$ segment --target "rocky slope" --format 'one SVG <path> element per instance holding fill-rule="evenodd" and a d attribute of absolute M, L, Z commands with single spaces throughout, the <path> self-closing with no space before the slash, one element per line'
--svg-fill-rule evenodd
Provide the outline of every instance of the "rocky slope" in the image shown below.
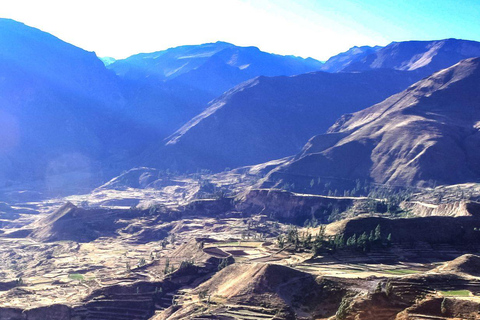
<path fill-rule="evenodd" d="M 477 277 L 480 276 L 479 268 L 480 266 L 480 256 L 472 254 L 465 254 L 453 260 L 448 262 L 437 268 L 432 271 L 435 272 L 442 272 L 459 273 L 473 276 Z"/>
<path fill-rule="evenodd" d="M 114 74 L 105 68 L 103 64 L 94 53 L 85 51 L 62 41 L 51 35 L 12 20 L 0 19 L 0 103 L 2 107 L 0 113 L 0 187 L 10 180 L 28 179 L 30 181 L 41 180 L 43 185 L 38 188 L 60 189 L 64 188 L 64 183 L 76 183 L 78 187 L 90 187 L 103 173 L 101 162 L 128 146 L 124 138 L 126 132 L 123 128 L 127 122 L 121 115 L 126 103 Z M 110 165 L 114 166 L 115 161 L 111 161 Z"/>
<path fill-rule="evenodd" d="M 220 170 L 258 163 L 290 155 L 298 151 L 308 138 L 317 133 L 325 131 L 334 120 L 343 113 L 354 111 L 381 100 L 389 95 L 399 91 L 418 79 L 416 73 L 387 70 L 377 70 L 363 73 L 340 73 L 336 74 L 320 72 L 290 77 L 260 77 L 241 84 L 210 103 L 206 110 L 191 120 L 168 139 L 165 144 L 158 145 L 144 154 L 145 164 L 153 167 L 166 166 L 174 169 L 194 171 L 200 169 Z"/>
<path fill-rule="evenodd" d="M 344 182 L 360 179 L 382 184 L 423 186 L 433 184 L 451 184 L 475 181 L 480 178 L 478 146 L 480 142 L 477 123 L 480 119 L 478 91 L 480 82 L 480 58 L 471 58 L 463 61 L 414 84 L 406 90 L 389 98 L 378 104 L 356 113 L 344 116 L 325 134 L 313 137 L 293 160 L 270 171 L 265 187 L 279 181 L 293 183 L 301 190 L 315 177 L 334 177 Z"/>
<path fill-rule="evenodd" d="M 359 47 L 355 46 L 346 51 L 331 57 L 322 65 L 321 70 L 328 72 L 339 72 L 349 67 L 350 65 L 362 60 L 366 57 L 376 52 L 383 48 L 379 46 L 369 47 L 371 46 L 363 46 Z"/>
<path fill-rule="evenodd" d="M 475 41 L 471 41 L 456 39 L 443 39 L 445 40 L 425 41 L 415 41 L 393 42 L 387 46 L 369 54 L 359 60 L 353 61 L 341 70 L 344 71 L 360 71 L 385 68 L 399 70 L 416 70 L 424 76 L 428 76 L 432 73 L 451 66 L 461 60 L 480 56 L 480 43 Z"/>
<path fill-rule="evenodd" d="M 203 300 L 211 301 L 208 312 L 213 319 L 294 319 L 312 314 L 323 317 L 333 315 L 339 304 L 345 290 L 332 282 L 316 278 L 310 274 L 279 265 L 253 263 L 255 264 L 235 264 L 227 267 L 216 274 L 210 279 L 195 289 L 190 295 L 200 298 L 180 302 L 181 307 L 171 307 L 152 319 L 156 320 L 169 319 L 203 319 L 207 313 L 205 309 L 198 307 Z"/>

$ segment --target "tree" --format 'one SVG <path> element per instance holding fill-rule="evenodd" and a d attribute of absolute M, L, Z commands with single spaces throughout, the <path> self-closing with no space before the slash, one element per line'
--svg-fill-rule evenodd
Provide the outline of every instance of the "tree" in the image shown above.
<path fill-rule="evenodd" d="M 228 258 L 222 258 L 218 266 L 218 269 L 219 271 L 223 269 L 229 265 L 229 263 Z"/>
<path fill-rule="evenodd" d="M 357 243 L 356 236 L 356 234 L 353 234 L 352 236 L 347 239 L 347 247 L 355 247 Z"/>
<path fill-rule="evenodd" d="M 307 235 L 303 237 L 303 247 L 306 248 L 310 248 L 312 243 L 312 235 L 309 233 L 307 233 Z"/>
<path fill-rule="evenodd" d="M 164 274 L 166 274 L 170 273 L 170 261 L 168 257 L 166 259 L 164 270 Z"/>
<path fill-rule="evenodd" d="M 334 245 L 335 249 L 340 249 L 344 247 L 345 243 L 344 239 L 344 235 L 342 234 L 338 235 L 337 233 L 334 238 Z"/>
<path fill-rule="evenodd" d="M 315 257 L 320 255 L 322 246 L 322 243 L 320 243 L 316 241 L 313 243 L 312 250 L 313 256 Z"/>
<path fill-rule="evenodd" d="M 22 286 L 24 283 L 23 279 L 20 277 L 16 279 L 15 282 L 16 286 Z"/>
<path fill-rule="evenodd" d="M 306 219 L 304 223 L 304 227 L 308 228 L 311 227 L 311 223 L 309 219 Z"/>
<path fill-rule="evenodd" d="M 168 242 L 167 238 L 164 238 L 161 243 L 162 248 L 165 249 L 168 244 Z"/>
<path fill-rule="evenodd" d="M 318 221 L 314 215 L 312 214 L 313 216 L 311 220 L 311 227 L 315 228 L 316 227 L 318 226 Z"/>
<path fill-rule="evenodd" d="M 392 235 L 390 232 L 387 237 L 387 246 L 391 247 L 390 246 L 392 245 Z"/>
<path fill-rule="evenodd" d="M 389 280 L 386 285 L 386 289 L 385 292 L 387 296 L 390 296 L 393 292 L 393 286 L 390 280 Z"/>
<path fill-rule="evenodd" d="M 362 251 L 367 251 L 368 247 L 367 246 L 368 237 L 366 233 L 367 232 L 363 232 L 361 236 L 358 238 L 357 243 L 358 248 L 364 250 Z"/>
<path fill-rule="evenodd" d="M 141 258 L 137 264 L 138 267 L 142 267 L 146 265 L 146 260 L 143 258 Z"/>
<path fill-rule="evenodd" d="M 335 315 L 336 319 L 341 320 L 347 319 L 346 318 L 347 316 L 350 303 L 347 299 L 348 298 L 344 297 L 341 302 L 339 307 Z"/>
<path fill-rule="evenodd" d="M 207 296 L 208 292 L 207 290 L 203 290 L 198 292 L 199 300 L 201 300 L 201 301 L 205 299 Z"/>
<path fill-rule="evenodd" d="M 195 262 L 193 258 L 191 259 L 187 259 L 182 261 L 179 267 L 179 270 L 187 269 L 188 268 L 193 267 L 195 266 Z"/>
<path fill-rule="evenodd" d="M 381 240 L 381 227 L 379 223 L 375 229 L 375 241 L 377 241 Z"/>
<path fill-rule="evenodd" d="M 368 240 L 370 243 L 374 242 L 375 238 L 374 237 L 374 232 L 375 231 L 371 230 Z"/>
<path fill-rule="evenodd" d="M 279 236 L 278 234 L 277 240 L 278 244 L 281 249 L 283 249 L 285 244 L 285 240 L 284 236 L 280 234 Z"/>
<path fill-rule="evenodd" d="M 446 301 L 447 301 L 445 297 L 444 297 L 441 304 L 441 313 L 444 314 L 447 312 Z"/>
<path fill-rule="evenodd" d="M 318 239 L 322 242 L 324 241 L 326 229 L 326 226 L 322 226 L 324 225 L 320 226 L 318 235 L 317 236 Z"/>
<path fill-rule="evenodd" d="M 287 237 L 286 241 L 287 243 L 291 243 L 295 245 L 295 249 L 297 249 L 299 244 L 298 229 L 294 226 L 290 225 L 287 231 Z"/>

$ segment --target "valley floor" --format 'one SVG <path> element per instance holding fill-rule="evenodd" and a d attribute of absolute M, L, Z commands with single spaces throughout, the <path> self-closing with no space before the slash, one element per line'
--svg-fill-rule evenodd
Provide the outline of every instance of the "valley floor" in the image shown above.
<path fill-rule="evenodd" d="M 367 250 L 358 250 L 343 243 L 336 250 L 332 245 L 338 234 L 347 235 L 351 224 L 358 229 L 358 238 L 363 231 L 372 232 L 377 224 L 385 228 L 395 228 L 395 223 L 416 221 L 400 216 L 387 217 L 383 214 L 366 215 L 363 211 L 352 218 L 339 216 L 340 221 L 327 225 L 323 247 L 316 256 L 311 245 L 301 245 L 310 235 L 314 240 L 323 227 L 309 225 L 293 228 L 291 224 L 268 214 L 274 212 L 300 212 L 299 206 L 320 208 L 325 204 L 352 205 L 345 214 L 350 215 L 372 198 L 319 196 L 270 191 L 267 196 L 262 190 L 246 195 L 236 206 L 226 197 L 198 199 L 200 187 L 196 181 L 185 179 L 158 189 L 99 189 L 89 195 L 39 201 L 10 203 L 1 219 L 0 250 L 0 320 L 76 320 L 245 319 L 475 319 L 480 317 L 480 257 L 468 254 L 479 252 L 477 243 L 445 243 L 441 231 L 454 221 L 476 240 L 476 217 L 433 217 L 425 207 L 439 211 L 434 192 L 415 195 L 407 206 L 419 212 L 416 219 L 435 219 L 440 237 L 431 243 L 420 230 L 417 240 L 402 241 L 403 233 L 394 233 L 392 244 L 386 245 L 386 233 L 391 229 L 384 229 L 383 240 Z M 448 213 L 454 208 L 463 208 L 462 214 L 476 215 L 475 207 L 470 204 L 460 205 L 442 208 Z M 238 184 L 238 176 L 216 177 L 219 184 Z M 281 242 L 293 229 L 298 236 L 297 240 Z M 408 228 L 423 228 L 423 222 L 411 224 Z M 247 178 L 244 187 L 253 183 Z M 276 197 L 274 203 L 267 197 Z"/>

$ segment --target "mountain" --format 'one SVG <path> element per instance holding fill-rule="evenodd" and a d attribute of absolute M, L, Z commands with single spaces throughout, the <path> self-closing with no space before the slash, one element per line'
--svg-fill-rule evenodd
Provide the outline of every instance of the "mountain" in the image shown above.
<path fill-rule="evenodd" d="M 263 186 L 271 185 L 280 182 L 289 184 L 294 183 L 297 188 L 302 189 L 314 178 L 335 178 L 341 181 L 367 180 L 375 183 L 406 186 L 430 186 L 436 184 L 455 184 L 480 180 L 480 135 L 479 131 L 480 115 L 480 58 L 472 58 L 464 60 L 449 68 L 440 71 L 418 82 L 402 92 L 392 96 L 382 102 L 364 110 L 344 116 L 333 125 L 326 134 L 315 136 L 308 142 L 300 153 L 287 163 L 272 170 Z"/>
<path fill-rule="evenodd" d="M 198 45 L 181 46 L 161 51 L 134 55 L 128 58 L 116 61 L 107 66 L 123 79 L 139 81 L 173 81 L 174 83 L 186 85 L 198 90 L 210 93 L 214 97 L 220 95 L 225 91 L 242 82 L 258 76 L 273 76 L 284 75 L 288 76 L 320 70 L 322 63 L 311 58 L 305 59 L 293 56 L 284 56 L 263 52 L 255 47 L 240 47 L 224 42 L 218 42 Z"/>
<path fill-rule="evenodd" d="M 359 60 L 350 62 L 342 71 L 350 72 L 355 71 L 361 71 L 384 68 L 406 71 L 416 70 L 424 76 L 428 76 L 437 71 L 449 67 L 463 59 L 480 56 L 480 42 L 456 39 L 443 39 L 445 40 L 427 41 L 415 41 L 393 42 L 385 47 L 373 52 Z"/>
<path fill-rule="evenodd" d="M 128 107 L 124 110 L 123 115 L 129 118 L 136 129 L 143 132 L 143 136 L 135 140 L 139 149 L 146 147 L 151 141 L 155 141 L 166 138 L 199 113 L 203 111 L 207 103 L 216 97 L 209 93 L 180 83 L 166 83 L 154 81 L 144 81 L 120 79 L 119 85 L 124 96 L 127 102 Z"/>
<path fill-rule="evenodd" d="M 103 65 L 93 52 L 88 52 L 64 42 L 49 34 L 15 21 L 0 18 L 0 186 L 10 180 L 26 179 L 30 181 L 39 179 L 50 187 L 60 187 L 65 180 L 79 186 L 88 185 L 103 173 L 98 162 L 127 147 L 124 143 L 125 123 L 120 121 L 119 114 L 125 107 L 126 103 L 119 86 L 117 77 Z M 75 177 L 61 178 L 66 172 L 76 172 Z"/>
<path fill-rule="evenodd" d="M 212 43 L 200 45 L 189 45 L 172 48 L 166 50 L 150 53 L 142 53 L 131 56 L 125 59 L 116 60 L 114 64 L 111 64 L 109 68 L 115 71 L 116 74 L 123 78 L 139 80 L 148 77 L 153 77 L 159 80 L 163 80 L 170 79 L 182 74 L 186 73 L 199 67 L 211 57 L 220 51 L 233 45 L 221 41 L 216 43 Z"/>
<path fill-rule="evenodd" d="M 99 57 L 99 58 L 105 65 L 106 66 L 107 66 L 115 62 L 116 60 L 115 58 L 111 57 Z"/>
<path fill-rule="evenodd" d="M 297 153 L 307 140 L 316 133 L 323 132 L 342 114 L 359 110 L 402 90 L 412 83 L 418 80 L 416 73 L 390 70 L 375 70 L 361 73 L 333 73 L 319 72 L 287 77 L 259 77 L 241 84 L 210 103 L 206 110 L 191 120 L 163 143 L 154 147 L 144 154 L 145 166 L 164 166 L 180 170 L 210 169 L 215 171 L 263 162 Z"/>
<path fill-rule="evenodd" d="M 368 46 L 362 46 L 360 47 L 354 46 L 347 51 L 331 57 L 322 65 L 321 70 L 328 72 L 339 72 L 343 70 L 353 63 L 360 61 L 367 56 L 376 52 L 383 48 L 380 46 L 376 46 L 372 47 Z"/>

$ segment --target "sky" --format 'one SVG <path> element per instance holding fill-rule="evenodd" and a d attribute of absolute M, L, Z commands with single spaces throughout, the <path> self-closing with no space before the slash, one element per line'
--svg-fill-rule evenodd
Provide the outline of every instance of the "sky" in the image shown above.
<path fill-rule="evenodd" d="M 451 37 L 480 41 L 480 0 L 167 0 L 138 0 L 134 1 L 114 0 L 2 0 L 0 7 L 0 17 L 13 19 L 50 33 L 66 41 L 89 51 L 95 51 L 99 57 L 110 56 L 118 59 L 142 52 L 153 52 L 181 45 L 223 41 L 242 46 L 256 46 L 265 51 L 285 55 L 289 54 L 326 60 L 331 56 L 355 46 L 368 45 L 386 45 L 393 41 L 445 39 Z"/>

